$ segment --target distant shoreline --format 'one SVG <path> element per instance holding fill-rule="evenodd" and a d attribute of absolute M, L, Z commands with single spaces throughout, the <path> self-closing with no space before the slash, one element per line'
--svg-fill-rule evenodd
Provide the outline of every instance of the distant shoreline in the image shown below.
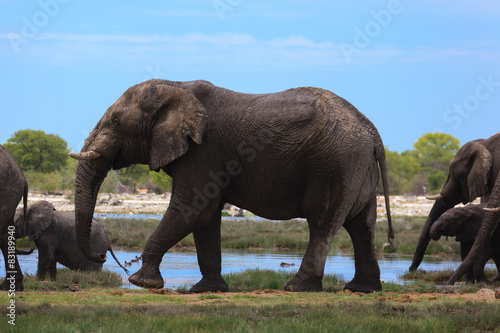
<path fill-rule="evenodd" d="M 118 214 L 152 214 L 163 215 L 169 205 L 171 194 L 167 193 L 159 195 L 149 193 L 131 194 L 101 193 L 98 197 L 95 212 L 97 214 L 115 213 Z M 395 216 L 427 216 L 434 202 L 428 200 L 422 196 L 391 196 L 391 214 Z M 74 211 L 74 204 L 69 196 L 45 193 L 30 192 L 28 198 L 28 204 L 43 200 L 50 202 L 60 211 Z M 379 218 L 384 218 L 386 214 L 385 207 L 385 201 L 383 196 L 378 196 L 377 214 Z M 246 214 L 252 214 L 246 211 Z"/>

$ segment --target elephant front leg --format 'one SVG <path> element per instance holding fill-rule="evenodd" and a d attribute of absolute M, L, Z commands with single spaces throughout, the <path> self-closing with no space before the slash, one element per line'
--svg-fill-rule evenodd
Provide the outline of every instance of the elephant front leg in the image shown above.
<path fill-rule="evenodd" d="M 41 257 L 43 256 L 39 253 L 38 265 L 36 275 L 37 280 L 45 280 L 50 264 L 50 262 L 47 257 Z"/>
<path fill-rule="evenodd" d="M 158 226 L 149 238 L 144 248 L 142 256 L 142 265 L 141 269 L 129 277 L 129 281 L 135 285 L 146 288 L 163 288 L 164 282 L 159 269 L 159 266 L 165 253 L 171 248 L 194 230 L 196 222 L 186 218 L 182 211 L 177 208 L 175 203 L 171 203 L 164 217 Z M 195 219 L 196 216 L 189 216 Z"/>
<path fill-rule="evenodd" d="M 164 281 L 160 272 L 159 266 L 165 253 L 176 244 L 189 234 L 192 230 L 183 221 L 178 219 L 175 214 L 171 212 L 170 206 L 167 212 L 158 226 L 148 239 L 144 248 L 142 256 L 142 266 L 140 270 L 130 276 L 129 281 L 133 284 L 145 288 L 163 288 Z"/>
<path fill-rule="evenodd" d="M 491 257 L 492 259 L 492 253 L 490 244 L 486 244 L 483 249 L 483 253 L 481 253 L 480 257 L 475 261 L 477 262 L 473 265 L 474 277 L 476 282 L 487 282 L 487 279 L 484 270 L 486 264 Z"/>
<path fill-rule="evenodd" d="M 222 291 L 223 292 L 228 292 L 228 285 L 221 275 L 221 214 L 219 210 L 217 215 L 213 218 L 211 223 L 197 228 L 193 233 L 197 252 L 197 256 L 200 269 L 203 276 L 202 280 L 195 284 L 189 291 L 193 293 L 212 292 Z"/>
<path fill-rule="evenodd" d="M 52 260 L 49 265 L 48 269 L 48 273 L 50 278 L 52 281 L 56 281 L 57 271 L 57 262 L 54 260 Z"/>
<path fill-rule="evenodd" d="M 473 242 L 467 241 L 463 241 L 461 242 L 460 243 L 460 254 L 462 262 L 465 258 L 466 258 L 468 253 L 469 253 L 472 246 Z M 475 267 L 473 267 L 466 272 L 465 277 L 467 283 L 474 283 L 475 279 L 475 274 L 474 270 L 476 265 L 473 266 Z"/>

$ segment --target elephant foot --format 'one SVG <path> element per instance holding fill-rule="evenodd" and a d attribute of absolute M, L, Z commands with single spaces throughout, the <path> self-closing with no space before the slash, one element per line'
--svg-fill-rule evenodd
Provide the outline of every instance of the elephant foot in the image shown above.
<path fill-rule="evenodd" d="M 200 281 L 190 288 L 189 292 L 192 293 L 215 292 L 227 292 L 228 290 L 228 285 L 226 281 L 219 275 L 217 278 L 211 279 L 204 277 Z"/>
<path fill-rule="evenodd" d="M 160 272 L 158 266 L 144 262 L 140 270 L 130 276 L 128 279 L 132 284 L 145 288 L 154 288 L 158 289 L 163 288 L 164 282 Z"/>
<path fill-rule="evenodd" d="M 322 284 L 321 279 L 309 277 L 303 273 L 299 271 L 294 278 L 285 284 L 284 290 L 294 292 L 322 292 Z"/>
<path fill-rule="evenodd" d="M 12 280 L 7 278 L 6 278 L 0 284 L 0 290 L 12 291 L 10 290 L 12 290 Z M 17 291 L 23 291 L 24 289 L 23 283 L 22 280 L 23 280 L 22 276 L 20 277 L 16 277 L 15 279 L 14 286 L 14 290 Z"/>
<path fill-rule="evenodd" d="M 344 286 L 344 290 L 348 290 L 352 292 L 371 293 L 377 291 L 381 291 L 382 289 L 382 285 L 380 281 L 381 280 L 377 280 L 372 282 L 367 283 L 367 282 L 361 283 L 363 282 L 357 281 L 355 277 L 354 279 L 349 282 Z"/>

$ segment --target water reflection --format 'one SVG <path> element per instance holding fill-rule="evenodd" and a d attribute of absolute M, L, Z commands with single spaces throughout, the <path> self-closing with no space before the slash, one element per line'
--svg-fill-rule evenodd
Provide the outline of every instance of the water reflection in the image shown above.
<path fill-rule="evenodd" d="M 251 268 L 270 269 L 278 271 L 283 270 L 296 272 L 299 268 L 304 252 L 280 252 L 233 250 L 223 250 L 222 267 L 223 273 L 238 272 Z M 186 285 L 192 285 L 201 279 L 195 251 L 191 252 L 170 252 L 165 255 L 159 269 L 165 281 L 165 288 L 175 288 Z M 381 279 L 387 282 L 392 282 L 402 284 L 406 282 L 397 277 L 407 271 L 413 257 L 409 255 L 387 254 L 379 256 L 378 260 L 381 271 Z M 354 255 L 338 253 L 328 256 L 325 268 L 325 274 L 338 274 L 348 281 L 354 277 Z M 419 268 L 426 270 L 433 270 L 456 269 L 460 263 L 460 257 L 446 258 L 433 258 L 425 257 Z M 30 256 L 18 256 L 23 273 L 36 274 L 38 253 L 36 249 Z M 119 273 L 124 279 L 124 288 L 137 288 L 128 282 L 127 276 L 108 253 L 108 259 L 102 268 Z M 131 251 L 115 250 L 115 254 L 122 264 L 126 261 L 129 262 L 141 253 Z M 131 272 L 136 272 L 141 266 L 141 261 L 126 268 Z M 280 262 L 294 263 L 294 266 L 284 268 L 280 266 Z M 5 270 L 3 259 L 0 265 L 0 274 L 4 274 Z M 488 263 L 487 268 L 495 268 L 494 263 Z M 64 267 L 58 264 L 59 269 Z"/>

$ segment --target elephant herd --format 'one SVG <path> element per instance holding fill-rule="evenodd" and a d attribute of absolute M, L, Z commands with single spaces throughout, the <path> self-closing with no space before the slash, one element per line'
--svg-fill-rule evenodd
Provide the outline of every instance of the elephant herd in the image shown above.
<path fill-rule="evenodd" d="M 14 238 L 27 236 L 34 241 L 39 251 L 38 278 L 43 279 L 47 273 L 55 280 L 57 261 L 73 269 L 100 270 L 108 250 L 114 255 L 103 228 L 93 217 L 98 191 L 109 170 L 145 163 L 154 171 L 164 170 L 173 180 L 171 201 L 160 223 L 144 246 L 141 269 L 129 277 L 130 283 L 147 288 L 163 288 L 164 282 L 158 267 L 165 253 L 188 234 L 193 233 L 202 279 L 191 288 L 191 292 L 228 291 L 228 285 L 221 275 L 221 211 L 225 203 L 233 204 L 268 219 L 306 218 L 310 230 L 309 243 L 298 272 L 283 288 L 290 291 L 321 291 L 325 262 L 333 237 L 342 226 L 347 230 L 353 242 L 355 261 L 355 276 L 344 287 L 352 291 L 369 292 L 381 290 L 380 273 L 374 245 L 374 233 L 377 211 L 376 189 L 380 175 L 386 204 L 389 242 L 394 238 L 391 220 L 386 160 L 383 142 L 375 126 L 349 102 L 327 90 L 309 87 L 299 88 L 268 94 L 242 94 L 219 87 L 205 81 L 176 82 L 163 80 L 149 80 L 128 89 L 104 114 L 86 140 L 80 153 L 70 153 L 71 157 L 78 160 L 75 182 L 75 213 L 58 212 L 46 201 L 27 206 L 27 184 L 18 162 L 0 145 L 0 244 L 6 264 L 6 276 L 15 275 L 15 290 L 23 290 L 22 273 L 17 261 Z M 440 194 L 430 198 L 436 200 L 422 231 L 410 270 L 418 269 L 430 240 L 445 236 L 457 236 L 463 262 L 447 283 L 452 284 L 465 274 L 467 281 L 484 281 L 484 264 L 492 257 L 497 267 L 500 263 L 500 228 L 496 228 L 500 215 L 500 133 L 489 138 L 467 142 L 451 160 L 448 178 Z M 481 196 L 481 205 L 454 206 L 471 202 Z M 0 288 L 9 290 L 12 286 L 6 277 Z M 23 197 L 23 208 L 15 210 Z"/>
<path fill-rule="evenodd" d="M 23 275 L 17 259 L 17 255 L 30 255 L 34 250 L 26 251 L 17 250 L 15 246 L 15 239 L 25 237 L 34 242 L 38 250 L 38 256 L 37 279 L 44 280 L 48 272 L 52 280 L 56 280 L 56 265 L 59 263 L 73 270 L 92 271 L 100 271 L 103 263 L 96 263 L 86 258 L 77 246 L 76 239 L 74 214 L 67 212 L 57 212 L 53 205 L 44 201 L 37 202 L 29 206 L 27 205 L 28 185 L 20 166 L 10 153 L 0 145 L 0 205 L 0 245 L 5 261 L 6 277 L 0 285 L 1 290 L 14 290 L 19 291 L 23 290 Z M 104 253 L 109 251 L 119 266 L 129 273 L 120 263 L 114 254 L 109 240 L 103 227 L 95 220 L 91 233 L 90 238 L 91 245 Z M 23 208 L 16 208 L 23 197 Z"/>

